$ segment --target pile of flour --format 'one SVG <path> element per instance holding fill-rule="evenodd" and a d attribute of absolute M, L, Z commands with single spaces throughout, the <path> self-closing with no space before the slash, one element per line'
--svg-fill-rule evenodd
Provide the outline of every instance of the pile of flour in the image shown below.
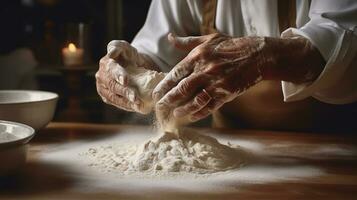
<path fill-rule="evenodd" d="M 107 172 L 116 172 L 120 174 L 130 174 L 138 172 L 162 173 L 179 172 L 185 172 L 199 174 L 206 174 L 238 168 L 243 164 L 245 153 L 239 146 L 225 145 L 221 144 L 215 139 L 211 137 L 187 130 L 177 134 L 167 132 L 140 145 L 120 144 L 111 144 L 94 147 L 89 148 L 87 152 L 80 154 L 90 159 L 89 165 L 100 169 Z"/>

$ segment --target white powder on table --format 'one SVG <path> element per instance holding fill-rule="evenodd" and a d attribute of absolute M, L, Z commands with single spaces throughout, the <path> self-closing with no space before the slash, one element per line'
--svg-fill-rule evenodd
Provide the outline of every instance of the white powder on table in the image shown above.
<path fill-rule="evenodd" d="M 114 162 L 104 158 L 105 156 L 119 159 L 119 155 L 123 155 L 123 158 L 133 158 L 128 155 L 135 155 L 140 145 L 154 140 L 149 138 L 155 137 L 155 133 L 149 128 L 139 128 L 121 129 L 119 133 L 110 137 L 105 137 L 99 140 L 91 141 L 85 140 L 71 141 L 65 144 L 60 143 L 48 146 L 46 151 L 41 152 L 38 156 L 39 162 L 49 163 L 55 165 L 62 166 L 71 177 L 79 183 L 77 190 L 90 192 L 102 190 L 109 191 L 114 191 L 119 194 L 138 195 L 149 195 L 153 197 L 161 197 L 166 193 L 174 192 L 189 194 L 203 194 L 239 192 L 245 184 L 260 184 L 264 187 L 270 183 L 291 181 L 294 183 L 302 181 L 305 183 L 314 183 L 322 177 L 329 175 L 323 169 L 323 165 L 316 162 L 309 164 L 299 157 L 295 158 L 285 154 L 285 152 L 276 151 L 271 145 L 271 141 L 264 138 L 248 138 L 238 135 L 224 135 L 212 131 L 201 133 L 218 139 L 220 143 L 225 144 L 229 141 L 233 146 L 239 146 L 247 152 L 244 156 L 238 158 L 243 159 L 244 167 L 226 170 L 213 173 L 206 172 L 203 174 L 182 171 L 176 172 L 164 172 L 163 170 L 145 171 L 132 171 L 120 169 L 118 165 Z M 302 157 L 308 156 L 310 152 L 303 152 Z M 273 143 L 280 144 L 285 141 L 278 140 Z M 97 151 L 95 156 L 89 151 Z M 296 145 L 293 142 L 291 146 Z"/>
<path fill-rule="evenodd" d="M 91 161 L 89 165 L 108 172 L 115 172 L 119 174 L 131 174 L 145 172 L 149 172 L 153 175 L 158 174 L 165 174 L 173 172 L 179 172 L 199 174 L 206 174 L 238 168 L 244 163 L 243 160 L 245 153 L 238 145 L 234 147 L 221 144 L 213 137 L 202 135 L 191 131 L 187 131 L 183 133 L 175 134 L 166 132 L 158 137 L 148 141 L 140 145 L 111 144 L 88 148 L 90 149 L 86 152 L 79 155 L 89 158 Z"/>

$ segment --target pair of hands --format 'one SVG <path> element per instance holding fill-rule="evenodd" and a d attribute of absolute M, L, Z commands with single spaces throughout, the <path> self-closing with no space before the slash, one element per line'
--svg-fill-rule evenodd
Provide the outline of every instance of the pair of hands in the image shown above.
<path fill-rule="evenodd" d="M 153 91 L 153 98 L 156 102 L 156 112 L 165 116 L 172 114 L 178 118 L 185 116 L 190 121 L 196 121 L 206 117 L 226 103 L 232 100 L 255 84 L 264 79 L 277 80 L 284 80 L 298 83 L 315 80 L 322 70 L 324 63 L 323 58 L 306 38 L 285 38 L 249 37 L 235 38 L 219 34 L 214 34 L 196 37 L 176 37 L 169 33 L 168 40 L 177 48 L 190 53 L 172 69 Z M 155 65 L 149 57 L 139 53 L 127 43 L 115 41 L 108 45 L 108 55 L 103 58 L 100 63 L 100 68 L 96 75 L 97 81 L 97 89 L 103 100 L 108 103 L 129 111 L 140 112 L 141 103 L 134 89 L 129 88 L 125 72 L 125 66 L 129 63 L 141 67 L 148 67 L 152 69 Z"/>

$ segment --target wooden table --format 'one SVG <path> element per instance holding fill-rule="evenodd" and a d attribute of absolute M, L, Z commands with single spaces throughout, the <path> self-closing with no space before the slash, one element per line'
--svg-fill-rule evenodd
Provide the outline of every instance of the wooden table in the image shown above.
<path fill-rule="evenodd" d="M 77 184 L 75 176 L 66 173 L 62 167 L 42 162 L 36 157 L 50 145 L 59 145 L 75 141 L 94 141 L 133 128 L 133 126 L 121 125 L 109 125 L 66 123 L 51 123 L 48 127 L 38 133 L 30 143 L 28 163 L 24 169 L 15 176 L 3 177 L 0 183 L 0 199 L 139 199 L 253 199 L 357 199 L 357 152 L 341 153 L 334 154 L 333 152 L 326 151 L 323 157 L 309 157 L 299 156 L 296 151 L 305 151 L 302 155 L 306 155 L 306 148 L 296 145 L 294 151 L 288 151 L 285 155 L 321 169 L 326 173 L 322 176 L 310 177 L 303 179 L 273 182 L 271 183 L 245 184 L 238 186 L 234 192 L 224 193 L 211 192 L 179 191 L 166 193 L 162 191 L 149 192 L 145 195 L 129 195 L 118 192 L 108 192 L 100 190 L 86 191 L 76 190 Z M 357 149 L 357 137 L 352 135 L 338 135 L 280 132 L 249 130 L 223 130 L 199 129 L 199 131 L 212 131 L 219 132 L 224 135 L 233 135 L 245 140 L 255 140 L 267 145 L 279 141 L 287 143 L 294 143 L 310 145 L 321 145 L 325 144 L 346 147 L 353 151 Z M 295 163 L 289 163 L 292 167 Z M 149 127 L 141 127 L 144 129 Z"/>

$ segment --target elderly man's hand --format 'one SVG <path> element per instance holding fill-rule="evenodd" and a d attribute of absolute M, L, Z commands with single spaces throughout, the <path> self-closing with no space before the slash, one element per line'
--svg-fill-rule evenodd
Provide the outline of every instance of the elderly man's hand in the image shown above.
<path fill-rule="evenodd" d="M 138 96 L 137 91 L 133 88 L 129 87 L 129 78 L 126 72 L 125 68 L 128 66 L 133 66 L 149 68 L 154 66 L 153 62 L 148 56 L 138 53 L 137 50 L 128 43 L 124 41 L 115 40 L 108 44 L 107 55 L 100 60 L 98 73 L 97 71 L 96 76 L 96 81 L 97 91 L 100 96 L 105 103 L 115 106 L 118 108 L 128 111 L 143 113 L 142 109 L 144 105 Z"/>
<path fill-rule="evenodd" d="M 205 117 L 222 106 L 223 104 L 232 100 L 255 84 L 264 79 L 285 80 L 295 82 L 302 82 L 314 80 L 322 70 L 323 64 L 323 59 L 316 49 L 312 46 L 308 40 L 304 38 L 283 39 L 277 38 L 255 37 L 250 37 L 234 38 L 219 34 L 214 34 L 197 37 L 176 37 L 170 34 L 169 41 L 177 48 L 191 52 L 181 62 L 176 65 L 154 90 L 153 97 L 158 102 L 156 108 L 156 112 L 172 112 L 175 117 L 179 118 L 184 116 L 188 116 L 190 121 L 196 121 Z M 306 58 L 308 62 L 304 61 Z"/>

